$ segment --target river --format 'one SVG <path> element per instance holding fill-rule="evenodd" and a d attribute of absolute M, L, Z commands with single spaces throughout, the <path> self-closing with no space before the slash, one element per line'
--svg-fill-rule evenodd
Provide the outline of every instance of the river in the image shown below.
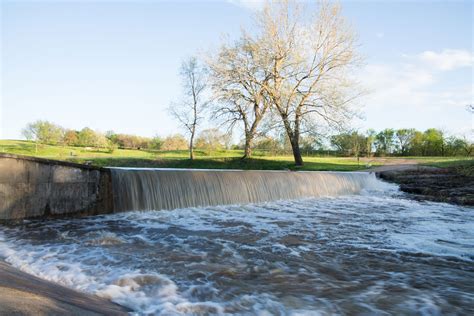
<path fill-rule="evenodd" d="M 0 257 L 20 269 L 37 276 L 82 291 L 95 294 L 131 308 L 136 314 L 183 315 L 235 314 L 242 315 L 413 314 L 427 315 L 456 314 L 474 314 L 474 208 L 411 200 L 394 186 L 381 184 L 378 190 L 366 190 L 359 194 L 239 205 L 176 209 L 172 211 L 136 211 L 86 218 L 43 221 L 38 220 L 24 221 L 21 225 L 0 227 Z"/>

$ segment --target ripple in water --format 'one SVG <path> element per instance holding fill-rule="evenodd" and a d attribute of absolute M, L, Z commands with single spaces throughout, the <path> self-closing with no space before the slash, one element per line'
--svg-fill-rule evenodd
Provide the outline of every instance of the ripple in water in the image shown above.
<path fill-rule="evenodd" d="M 179 314 L 203 315 L 214 314 L 307 315 L 342 314 L 469 314 L 474 311 L 474 214 L 472 208 L 408 200 L 394 190 L 363 195 L 286 201 L 248 205 L 182 209 L 171 211 L 132 212 L 71 220 L 29 221 L 20 226 L 0 228 L 0 255 L 13 265 L 34 275 L 83 291 L 96 294 L 132 308 L 138 314 L 174 315 Z"/>

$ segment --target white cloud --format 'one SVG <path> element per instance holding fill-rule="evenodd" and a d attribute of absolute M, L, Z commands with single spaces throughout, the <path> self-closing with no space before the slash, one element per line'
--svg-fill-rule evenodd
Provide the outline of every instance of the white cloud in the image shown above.
<path fill-rule="evenodd" d="M 257 11 L 258 10 L 262 9 L 266 1 L 264 0 L 227 0 L 227 2 L 244 8 Z"/>
<path fill-rule="evenodd" d="M 361 83 L 371 92 L 363 101 L 365 105 L 366 122 L 362 124 L 367 128 L 382 129 L 388 127 L 400 128 L 405 127 L 414 127 L 422 130 L 430 127 L 443 128 L 449 131 L 457 133 L 472 129 L 470 114 L 466 110 L 466 105 L 473 102 L 473 85 L 471 77 L 463 73 L 449 75 L 460 76 L 455 81 L 461 83 L 454 86 L 441 70 L 454 69 L 464 64 L 458 60 L 455 64 L 433 66 L 420 58 L 410 58 L 402 58 L 399 63 L 389 64 L 368 64 L 361 73 Z M 450 52 L 456 50 L 444 50 Z M 423 53 L 415 56 L 422 56 Z M 467 65 L 472 67 L 472 63 Z"/>
<path fill-rule="evenodd" d="M 474 61 L 474 55 L 472 52 L 465 50 L 446 49 L 441 52 L 427 51 L 423 52 L 417 56 L 422 62 L 436 69 L 445 71 L 463 67 L 469 67 L 473 65 Z"/>

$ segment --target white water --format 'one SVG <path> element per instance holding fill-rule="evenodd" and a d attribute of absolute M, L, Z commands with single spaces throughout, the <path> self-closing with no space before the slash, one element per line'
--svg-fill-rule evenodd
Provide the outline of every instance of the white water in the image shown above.
<path fill-rule="evenodd" d="M 474 309 L 474 214 L 472 208 L 436 203 L 408 200 L 392 186 L 380 185 L 381 190 L 355 195 L 280 201 L 256 204 L 179 209 L 172 211 L 131 212 L 72 220 L 29 221 L 18 227 L 0 227 L 0 256 L 13 265 L 29 273 L 82 291 L 96 294 L 132 308 L 138 314 L 177 315 L 239 314 L 245 315 L 401 314 L 470 314 Z"/>
<path fill-rule="evenodd" d="M 111 168 L 114 199 L 114 207 L 116 212 L 135 210 L 169 210 L 179 208 L 264 202 L 312 197 L 335 196 L 346 194 L 356 194 L 365 188 L 377 187 L 379 184 L 374 175 L 366 172 L 305 172 L 271 171 L 214 170 L 172 169 L 121 168 Z"/>

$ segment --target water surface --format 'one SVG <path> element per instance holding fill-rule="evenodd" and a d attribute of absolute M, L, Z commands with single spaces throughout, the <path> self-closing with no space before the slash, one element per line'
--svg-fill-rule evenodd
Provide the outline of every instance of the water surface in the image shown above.
<path fill-rule="evenodd" d="M 0 228 L 0 255 L 16 267 L 45 279 L 104 297 L 131 308 L 139 314 L 151 313 L 160 315 L 193 314 L 289 315 L 370 314 L 473 314 L 474 307 L 474 213 L 472 208 L 410 200 L 392 187 L 348 196 L 279 201 L 258 204 L 179 209 L 172 211 L 132 212 L 70 220 L 28 221 L 21 226 Z"/>

